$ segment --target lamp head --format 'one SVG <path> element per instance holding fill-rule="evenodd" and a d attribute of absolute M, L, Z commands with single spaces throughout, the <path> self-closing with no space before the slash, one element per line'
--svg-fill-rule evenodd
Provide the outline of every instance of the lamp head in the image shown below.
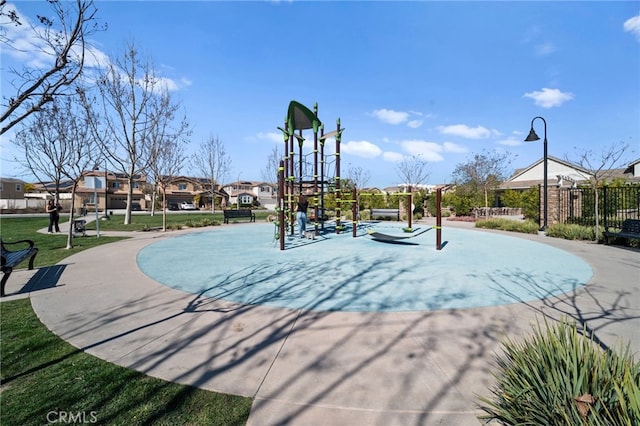
<path fill-rule="evenodd" d="M 534 127 L 532 127 L 529 134 L 524 141 L 526 142 L 530 142 L 539 140 L 540 139 L 533 128 Z"/>

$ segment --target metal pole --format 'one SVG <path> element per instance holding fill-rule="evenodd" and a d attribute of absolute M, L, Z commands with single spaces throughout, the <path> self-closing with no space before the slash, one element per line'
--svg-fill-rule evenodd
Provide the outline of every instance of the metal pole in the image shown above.
<path fill-rule="evenodd" d="M 441 251 L 442 245 L 442 236 L 441 238 L 442 224 L 441 202 L 442 194 L 442 189 L 438 188 L 436 191 L 436 249 Z"/>
<path fill-rule="evenodd" d="M 278 172 L 278 202 L 279 206 L 278 219 L 279 223 L 278 224 L 279 234 L 280 250 L 285 250 L 285 215 L 284 210 L 285 206 L 284 193 L 285 195 L 284 186 L 284 179 L 285 161 L 281 160 L 279 165 Z"/>
<path fill-rule="evenodd" d="M 352 236 L 355 238 L 357 235 L 357 214 L 358 204 L 356 200 L 357 200 L 357 190 L 355 186 L 352 189 L 351 204 L 352 202 Z"/>
<path fill-rule="evenodd" d="M 544 123 L 544 139 L 543 143 L 544 147 L 544 204 L 544 215 L 543 230 L 546 230 L 548 226 L 548 165 L 547 142 L 547 136 L 546 121 L 540 116 Z"/>
<path fill-rule="evenodd" d="M 94 175 L 94 199 L 95 211 L 96 231 L 96 235 L 99 239 L 100 235 L 99 219 L 97 191 L 98 180 Z"/>
<path fill-rule="evenodd" d="M 531 127 L 529 135 L 525 138 L 525 142 L 530 142 L 539 140 L 539 138 L 535 132 L 533 126 L 535 119 L 540 119 L 544 122 L 543 159 L 543 174 L 544 172 L 543 181 L 543 201 L 544 205 L 543 210 L 543 224 L 540 230 L 543 231 L 547 229 L 548 223 L 548 165 L 547 142 L 547 124 L 545 119 L 540 116 L 535 116 L 531 122 Z"/>
<path fill-rule="evenodd" d="M 340 220 L 341 216 L 341 188 L 340 165 L 340 120 L 338 117 L 337 122 L 337 131 L 335 139 L 336 143 L 336 152 L 335 154 L 336 158 L 335 160 L 336 164 L 335 168 L 336 172 L 335 183 L 336 181 L 336 232 L 340 234 L 341 226 Z"/>

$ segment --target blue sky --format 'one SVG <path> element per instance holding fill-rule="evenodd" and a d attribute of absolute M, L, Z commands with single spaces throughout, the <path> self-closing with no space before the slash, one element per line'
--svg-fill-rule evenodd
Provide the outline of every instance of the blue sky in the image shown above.
<path fill-rule="evenodd" d="M 640 7 L 637 2 L 351 2 L 325 2 L 97 1 L 98 18 L 108 24 L 108 30 L 94 34 L 91 41 L 98 54 L 119 56 L 126 42 L 133 40 L 141 52 L 153 60 L 158 74 L 172 82 L 174 99 L 181 101 L 192 125 L 191 152 L 206 136 L 217 135 L 223 142 L 232 160 L 232 170 L 226 180 L 261 180 L 268 155 L 276 145 L 283 146 L 277 127 L 282 125 L 291 99 L 310 107 L 317 101 L 326 132 L 334 130 L 337 117 L 344 128 L 342 150 L 343 177 L 349 168 L 358 166 L 372 174 L 367 185 L 383 187 L 400 183 L 396 162 L 404 156 L 420 155 L 431 164 L 430 184 L 449 182 L 456 165 L 484 150 L 510 151 L 514 158 L 510 168 L 524 167 L 542 157 L 543 143 L 524 143 L 533 116 L 546 118 L 549 154 L 561 158 L 576 156 L 574 148 L 599 150 L 617 142 L 628 142 L 634 151 L 628 153 L 629 160 L 637 158 L 640 136 Z M 2 137 L 2 176 L 22 176 L 11 160 L 15 153 L 9 132 Z M 2 97 L 12 94 L 7 81 L 7 66 L 36 58 L 17 55 L 2 47 Z M 30 17 L 42 9 L 42 2 L 14 2 L 19 11 Z M 534 126 L 541 138 L 545 129 L 538 119 Z"/>

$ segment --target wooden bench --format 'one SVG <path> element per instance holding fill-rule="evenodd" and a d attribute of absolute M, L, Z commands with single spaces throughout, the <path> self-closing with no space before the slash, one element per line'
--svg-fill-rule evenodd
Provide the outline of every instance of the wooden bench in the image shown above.
<path fill-rule="evenodd" d="M 5 296 L 5 285 L 7 280 L 14 268 L 27 259 L 30 258 L 28 266 L 29 270 L 33 269 L 33 265 L 35 257 L 38 252 L 38 248 L 34 247 L 34 242 L 30 240 L 22 240 L 5 244 L 0 238 L 1 252 L 1 268 L 3 275 L 0 285 L 0 297 Z M 16 250 L 10 250 L 6 247 L 10 245 L 24 244 L 24 243 L 28 244 L 28 247 Z"/>
<path fill-rule="evenodd" d="M 400 220 L 400 214 L 399 209 L 373 209 L 372 207 L 371 212 L 371 216 L 370 216 L 372 220 L 376 217 L 387 217 L 392 218 L 398 221 Z"/>
<path fill-rule="evenodd" d="M 609 244 L 609 238 L 620 238 L 629 240 L 634 239 L 640 239 L 640 219 L 627 219 L 623 221 L 621 231 L 617 232 L 613 232 L 608 230 L 608 229 L 603 232 L 603 236 L 605 237 L 605 244 Z"/>
<path fill-rule="evenodd" d="M 255 214 L 249 209 L 239 209 L 235 210 L 223 210 L 224 216 L 224 223 L 228 225 L 230 219 L 248 218 L 250 222 L 255 222 Z"/>

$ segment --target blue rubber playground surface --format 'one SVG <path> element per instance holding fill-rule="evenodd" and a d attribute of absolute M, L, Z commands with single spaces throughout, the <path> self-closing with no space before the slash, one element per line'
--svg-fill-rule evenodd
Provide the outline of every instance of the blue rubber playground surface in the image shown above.
<path fill-rule="evenodd" d="M 496 233 L 445 227 L 442 232 L 443 249 L 439 251 L 435 248 L 436 231 L 427 225 L 414 226 L 416 237 L 398 240 L 396 244 L 378 241 L 371 237 L 370 231 L 392 236 L 407 236 L 402 230 L 402 224 L 380 222 L 358 227 L 355 239 L 351 230 L 336 235 L 330 226 L 314 240 L 287 237 L 285 250 L 280 250 L 278 241 L 274 239 L 274 224 L 242 224 L 220 227 L 198 233 L 191 233 L 153 243 L 140 251 L 137 260 L 140 269 L 157 282 L 182 291 L 244 304 L 255 304 L 284 308 L 323 311 L 368 312 L 390 312 L 458 309 L 502 305 L 543 299 L 571 291 L 588 283 L 594 273 L 589 264 L 577 256 L 542 243 Z"/>

